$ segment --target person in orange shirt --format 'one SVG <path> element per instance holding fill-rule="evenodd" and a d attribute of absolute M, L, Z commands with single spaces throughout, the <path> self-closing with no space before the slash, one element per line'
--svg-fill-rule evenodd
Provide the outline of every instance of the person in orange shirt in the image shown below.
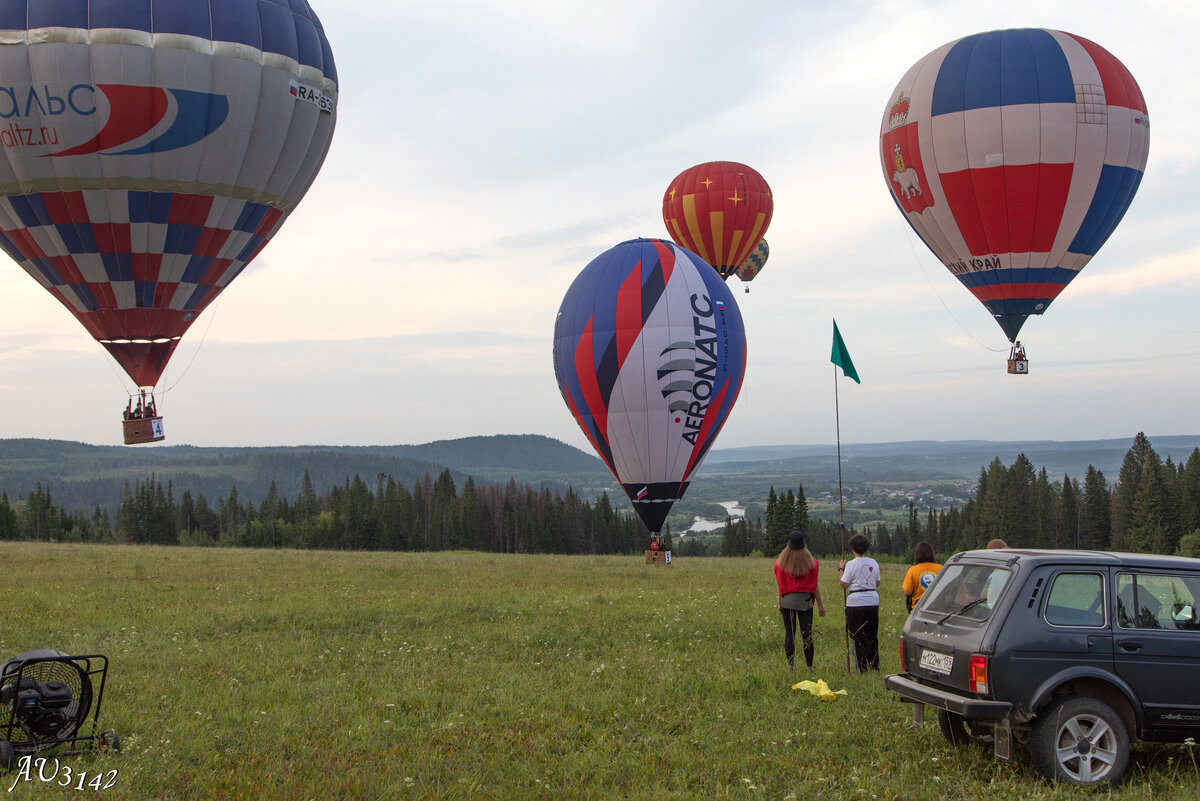
<path fill-rule="evenodd" d="M 789 666 L 794 668 L 795 632 L 798 623 L 801 633 L 806 666 L 812 668 L 815 649 L 812 633 L 812 610 L 815 602 L 821 617 L 825 616 L 825 609 L 818 584 L 819 562 L 806 547 L 806 539 L 803 532 L 794 529 L 789 535 L 788 543 L 774 562 L 774 569 L 779 595 L 779 607 L 784 623 L 784 650 Z"/>
<path fill-rule="evenodd" d="M 914 563 L 907 572 L 903 581 L 902 589 L 906 598 L 906 607 L 910 613 L 929 587 L 940 570 L 942 566 L 934 561 L 934 555 L 931 545 L 923 540 L 916 545 L 914 557 Z"/>

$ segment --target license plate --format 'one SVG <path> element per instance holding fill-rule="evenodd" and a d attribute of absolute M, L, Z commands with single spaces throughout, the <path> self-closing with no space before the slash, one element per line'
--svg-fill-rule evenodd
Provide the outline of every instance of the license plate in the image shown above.
<path fill-rule="evenodd" d="M 920 666 L 930 671 L 944 675 L 949 675 L 952 671 L 953 660 L 954 658 L 952 654 L 945 654 L 929 650 L 923 650 L 920 660 Z"/>

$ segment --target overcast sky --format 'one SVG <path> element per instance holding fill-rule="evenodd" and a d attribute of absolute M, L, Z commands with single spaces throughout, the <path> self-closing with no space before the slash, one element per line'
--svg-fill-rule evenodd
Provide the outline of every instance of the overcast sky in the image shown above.
<path fill-rule="evenodd" d="M 557 392 L 551 358 L 554 317 L 571 280 L 595 256 L 630 237 L 664 237 L 661 196 L 674 175 L 699 162 L 733 159 L 754 166 L 770 183 L 775 200 L 768 265 L 747 294 L 733 285 L 747 327 L 748 367 L 740 399 L 715 447 L 835 441 L 831 322 L 835 316 L 863 383 L 839 382 L 842 441 L 1084 439 L 1200 433 L 1200 57 L 1195 46 L 1200 6 L 1192 0 L 1129 2 L 775 2 L 510 0 L 310 0 L 323 22 L 337 61 L 340 97 L 334 144 L 315 184 L 274 240 L 188 332 L 161 384 L 168 445 L 402 444 L 497 433 L 540 433 L 591 450 Z M 909 66 L 934 48 L 966 34 L 1008 27 L 1053 27 L 1090 38 L 1117 56 L 1140 82 L 1152 121 L 1149 163 L 1137 197 L 1115 234 L 1043 317 L 1031 317 L 1021 334 L 1032 364 L 1026 378 L 1006 374 L 1007 340 L 990 316 L 914 236 L 890 197 L 878 163 L 878 129 L 892 89 Z M 118 444 L 129 380 L 66 310 L 15 264 L 0 270 L 0 435 Z"/>

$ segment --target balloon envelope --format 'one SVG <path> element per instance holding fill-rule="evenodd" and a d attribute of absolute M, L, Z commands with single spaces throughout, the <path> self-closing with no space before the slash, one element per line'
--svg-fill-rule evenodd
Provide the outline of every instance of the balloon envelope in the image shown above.
<path fill-rule="evenodd" d="M 736 272 L 737 276 L 744 282 L 752 281 L 763 269 L 769 257 L 769 247 L 767 241 L 763 239 L 739 267 Z"/>
<path fill-rule="evenodd" d="M 719 161 L 701 164 L 684 171 L 673 180 L 664 195 L 663 216 L 669 235 L 677 243 L 697 254 L 726 278 L 733 274 L 756 247 L 768 228 L 773 212 L 773 198 L 768 184 L 757 171 L 741 163 Z"/>
<path fill-rule="evenodd" d="M 569 287 L 555 323 L 554 359 L 556 378 L 564 400 L 590 442 L 624 488 L 650 532 L 659 532 L 672 505 L 682 494 L 727 419 L 739 392 L 745 369 L 746 345 L 742 319 L 732 293 L 712 269 L 691 252 L 663 240 L 639 239 L 619 244 L 590 262 Z"/>
<path fill-rule="evenodd" d="M 1081 37 L 1054 30 L 1024 29 L 987 32 L 952 41 L 919 60 L 896 86 L 883 117 L 880 134 L 880 161 L 894 200 L 919 236 L 944 264 L 992 313 L 1010 340 L 1014 340 L 1028 315 L 1043 313 L 1113 232 L 1136 193 L 1148 158 L 1149 126 L 1145 99 L 1129 71 L 1105 49 Z"/>
<path fill-rule="evenodd" d="M 271 239 L 312 183 L 329 147 L 336 117 L 337 77 L 331 51 L 318 19 L 304 0 L 2 0 L 0 10 L 0 114 L 7 126 L 0 134 L 6 158 L 0 161 L 0 247 L 66 306 L 140 386 L 154 386 L 184 331 Z"/>

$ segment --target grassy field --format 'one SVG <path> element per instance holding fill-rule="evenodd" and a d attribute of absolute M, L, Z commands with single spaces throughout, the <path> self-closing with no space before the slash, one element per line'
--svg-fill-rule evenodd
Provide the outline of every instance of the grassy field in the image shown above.
<path fill-rule="evenodd" d="M 295 552 L 4 543 L 0 550 L 6 570 L 0 659 L 34 648 L 106 653 L 112 662 L 99 725 L 121 734 L 124 752 L 63 757 L 71 780 L 0 775 L 0 788 L 13 798 L 214 799 L 691 799 L 1060 799 L 1096 795 L 1044 784 L 1024 760 L 1007 766 L 977 748 L 951 748 L 932 725 L 910 729 L 908 709 L 884 689 L 880 677 L 846 674 L 841 597 L 831 570 L 822 571 L 829 616 L 817 622 L 817 676 L 849 694 L 828 704 L 790 687 L 810 674 L 785 668 L 771 566 L 767 559 L 682 559 L 668 567 L 649 567 L 636 558 Z M 1195 799 L 1200 792 L 1200 774 L 1186 746 L 1138 747 L 1126 781 L 1113 794 L 1129 799 Z M 904 616 L 898 565 L 887 566 L 881 629 L 884 672 L 898 669 L 896 638 Z M 108 790 L 75 789 L 80 773 L 114 779 Z"/>

